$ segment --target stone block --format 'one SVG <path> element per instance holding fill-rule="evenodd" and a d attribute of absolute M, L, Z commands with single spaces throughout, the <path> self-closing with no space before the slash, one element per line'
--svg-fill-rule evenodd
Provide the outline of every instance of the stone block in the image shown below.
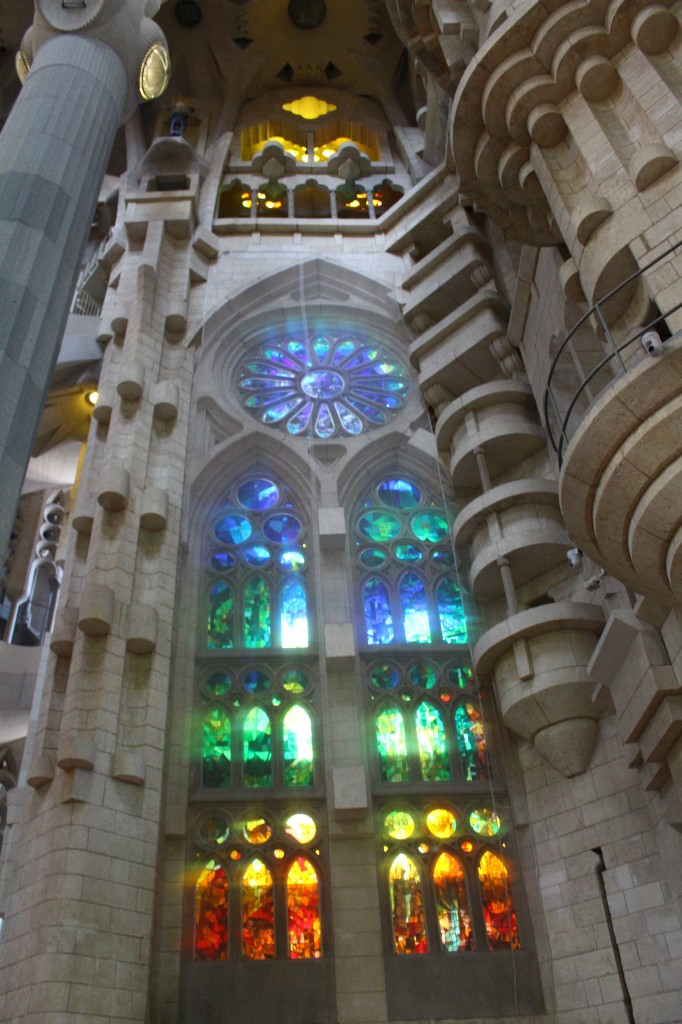
<path fill-rule="evenodd" d="M 84 586 L 81 599 L 81 607 L 78 620 L 78 628 L 88 636 L 103 636 L 109 633 L 113 623 L 115 608 L 114 592 L 111 588 L 103 584 L 90 583 Z"/>
<path fill-rule="evenodd" d="M 320 549 L 324 551 L 343 550 L 346 542 L 346 528 L 345 513 L 342 508 L 319 508 L 318 514 Z"/>
<path fill-rule="evenodd" d="M 350 623 L 329 623 L 324 625 L 324 643 L 327 666 L 330 671 L 343 671 L 352 670 L 355 665 L 356 650 L 354 626 Z"/>
<path fill-rule="evenodd" d="M 133 604 L 128 609 L 126 631 L 126 650 L 134 654 L 142 655 L 152 653 L 156 648 L 158 636 L 159 622 L 157 609 L 151 605 Z"/>
<path fill-rule="evenodd" d="M 369 799 L 366 776 L 363 766 L 332 766 L 332 782 L 334 813 L 337 818 L 365 818 L 369 808 Z"/>
<path fill-rule="evenodd" d="M 130 472 L 123 466 L 114 461 L 104 464 L 101 475 L 97 500 L 101 507 L 109 511 L 115 512 L 125 509 L 128 503 L 130 491 Z"/>
<path fill-rule="evenodd" d="M 141 502 L 140 515 L 140 526 L 147 531 L 156 532 L 164 529 L 167 525 L 169 501 L 167 490 L 148 486 L 144 491 Z"/>

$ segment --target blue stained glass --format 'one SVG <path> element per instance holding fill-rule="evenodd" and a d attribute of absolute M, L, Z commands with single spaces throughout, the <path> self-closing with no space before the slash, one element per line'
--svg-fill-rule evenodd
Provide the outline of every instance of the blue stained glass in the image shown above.
<path fill-rule="evenodd" d="M 258 670 L 251 670 L 245 676 L 243 685 L 247 692 L 253 694 L 265 692 L 270 686 L 270 679 L 266 674 Z"/>
<path fill-rule="evenodd" d="M 410 677 L 412 684 L 420 688 L 431 689 L 436 685 L 438 680 L 436 672 L 432 666 L 427 663 L 419 663 L 410 670 Z"/>
<path fill-rule="evenodd" d="M 365 548 L 360 554 L 360 563 L 367 568 L 378 568 L 385 564 L 387 557 L 386 553 L 383 550 L 374 548 Z"/>
<path fill-rule="evenodd" d="M 334 432 L 335 428 L 334 422 L 327 404 L 323 403 L 320 407 L 315 423 L 315 432 L 319 437 L 324 439 L 332 436 Z"/>
<path fill-rule="evenodd" d="M 306 592 L 302 583 L 296 578 L 290 578 L 282 588 L 281 599 L 281 640 L 283 648 L 308 648 L 309 640 L 307 604 Z"/>
<path fill-rule="evenodd" d="M 292 399 L 289 399 L 269 408 L 261 417 L 263 423 L 268 423 L 277 422 L 282 419 L 299 406 L 301 400 L 298 396 Z"/>
<path fill-rule="evenodd" d="M 351 355 L 355 352 L 356 346 L 354 342 L 350 340 L 344 340 L 337 345 L 332 358 L 332 365 L 338 366 Z"/>
<path fill-rule="evenodd" d="M 301 525 L 298 519 L 292 515 L 286 514 L 276 514 L 267 519 L 263 526 L 263 532 L 266 538 L 271 541 L 277 543 L 291 543 L 297 539 L 301 531 Z"/>
<path fill-rule="evenodd" d="M 441 541 L 448 536 L 448 527 L 447 522 L 441 514 L 434 512 L 426 512 L 414 517 L 412 521 L 412 529 L 415 536 L 420 540 L 433 543 Z"/>
<path fill-rule="evenodd" d="M 477 706 L 471 703 L 467 703 L 458 707 L 455 712 L 455 725 L 463 775 L 466 781 L 485 780 L 489 778 L 487 759 L 485 731 L 480 710 Z"/>
<path fill-rule="evenodd" d="M 268 390 L 277 389 L 291 389 L 294 385 L 294 381 L 273 376 L 268 378 L 260 377 L 248 377 L 240 380 L 240 387 L 249 390 L 260 390 L 266 387 Z"/>
<path fill-rule="evenodd" d="M 306 355 L 306 349 L 304 344 L 301 340 L 293 339 L 288 341 L 286 347 L 289 353 L 303 361 L 305 361 Z"/>
<path fill-rule="evenodd" d="M 328 340 L 319 336 L 314 342 L 313 349 L 320 363 L 324 363 L 329 352 L 330 344 Z"/>
<path fill-rule="evenodd" d="M 462 605 L 460 591 L 453 579 L 445 578 L 438 585 L 436 595 L 442 638 L 445 643 L 466 643 L 468 639 L 467 625 Z"/>
<path fill-rule="evenodd" d="M 290 669 L 285 671 L 281 678 L 281 682 L 283 689 L 289 693 L 298 694 L 305 692 L 309 686 L 309 680 L 305 673 L 299 669 Z"/>
<path fill-rule="evenodd" d="M 260 545 L 254 545 L 245 549 L 242 553 L 244 560 L 249 564 L 255 566 L 263 565 L 269 561 L 271 557 L 271 552 L 267 547 Z"/>
<path fill-rule="evenodd" d="M 346 397 L 347 404 L 360 413 L 368 420 L 376 425 L 386 423 L 386 416 L 382 411 L 368 405 L 364 402 L 359 400 L 348 394 Z"/>
<path fill-rule="evenodd" d="M 211 558 L 211 568 L 218 571 L 225 571 L 233 568 L 236 563 L 235 557 L 230 553 L 226 551 L 214 552 Z"/>
<path fill-rule="evenodd" d="M 439 567 L 449 567 L 454 565 L 455 559 L 453 551 L 447 549 L 439 548 L 431 552 L 431 561 Z"/>
<path fill-rule="evenodd" d="M 267 359 L 274 363 L 279 364 L 289 369 L 298 370 L 300 369 L 299 365 L 281 350 L 276 347 L 266 347 L 263 351 L 263 353 Z"/>
<path fill-rule="evenodd" d="M 341 394 L 345 386 L 344 378 L 333 370 L 313 370 L 301 377 L 300 386 L 304 393 L 312 398 L 321 399 L 329 399 Z"/>
<path fill-rule="evenodd" d="M 415 546 L 411 544 L 397 544 L 394 549 L 396 558 L 400 561 L 412 563 L 421 561 L 423 556 L 421 551 Z"/>
<path fill-rule="evenodd" d="M 362 433 L 363 427 L 362 421 L 352 412 L 348 409 L 340 402 L 334 402 L 334 406 L 343 428 L 349 435 L 358 435 Z"/>
<path fill-rule="evenodd" d="M 276 369 L 272 367 L 270 363 L 263 361 L 254 361 L 245 364 L 245 368 L 253 374 L 270 378 L 285 379 L 295 379 L 296 374 L 292 371 L 283 369 Z"/>
<path fill-rule="evenodd" d="M 372 363 L 379 356 L 379 350 L 375 348 L 364 348 L 355 357 L 346 364 L 345 369 L 349 370 Z"/>
<path fill-rule="evenodd" d="M 305 403 L 299 411 L 294 414 L 288 422 L 287 427 L 288 432 L 294 435 L 302 434 L 307 430 L 312 412 L 314 408 L 314 402 L 310 401 Z"/>
<path fill-rule="evenodd" d="M 465 688 L 471 686 L 473 679 L 473 670 L 469 667 L 465 667 L 451 666 L 448 670 L 448 675 L 449 679 L 452 683 L 460 688 Z"/>
<path fill-rule="evenodd" d="M 251 536 L 252 528 L 250 521 L 246 517 L 236 514 L 228 514 L 220 519 L 216 524 L 215 529 L 216 535 L 220 541 L 236 545 L 244 542 Z"/>
<path fill-rule="evenodd" d="M 371 682 L 380 689 L 385 690 L 396 689 L 399 679 L 398 671 L 391 665 L 387 664 L 383 664 L 374 667 L 371 672 Z"/>
<path fill-rule="evenodd" d="M 281 567 L 287 571 L 296 572 L 304 568 L 306 561 L 306 557 L 303 551 L 299 549 L 291 549 L 280 553 L 278 561 Z"/>
<path fill-rule="evenodd" d="M 265 511 L 277 504 L 280 494 L 278 487 L 271 480 L 255 478 L 244 482 L 238 489 L 237 496 L 241 505 L 252 511 Z"/>
<path fill-rule="evenodd" d="M 268 393 L 251 396 L 243 402 L 247 409 L 262 409 L 280 402 L 295 392 L 289 392 L 272 394 Z"/>
<path fill-rule="evenodd" d="M 402 608 L 406 643 L 431 643 L 431 635 L 426 594 L 423 582 L 420 577 L 413 573 L 408 573 L 402 579 L 400 585 L 400 596 Z"/>
<path fill-rule="evenodd" d="M 367 640 L 369 645 L 393 643 L 395 638 L 388 590 L 385 584 L 376 577 L 370 577 L 365 583 L 363 589 L 363 598 Z"/>
<path fill-rule="evenodd" d="M 405 390 L 406 386 L 404 382 L 388 378 L 380 378 L 382 379 L 367 381 L 356 381 L 355 386 L 356 391 L 367 389 L 370 394 L 372 390 L 379 390 L 380 392 L 393 391 L 400 391 Z"/>
<path fill-rule="evenodd" d="M 408 510 L 417 506 L 421 499 L 421 493 L 418 487 L 409 481 L 402 479 L 388 479 L 379 484 L 377 492 L 382 503 L 397 509 Z"/>

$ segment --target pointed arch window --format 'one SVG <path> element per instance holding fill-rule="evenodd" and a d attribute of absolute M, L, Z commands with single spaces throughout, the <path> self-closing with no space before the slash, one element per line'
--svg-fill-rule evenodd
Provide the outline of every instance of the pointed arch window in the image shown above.
<path fill-rule="evenodd" d="M 289 956 L 293 959 L 302 959 L 319 958 L 321 954 L 321 929 L 319 884 L 317 872 L 310 860 L 303 856 L 298 856 L 292 861 L 287 877 L 288 942 Z"/>
<path fill-rule="evenodd" d="M 422 897 L 421 878 L 417 867 L 412 859 L 401 852 L 394 859 L 389 869 L 390 896 L 395 952 L 399 954 L 420 954 L 429 952 Z"/>

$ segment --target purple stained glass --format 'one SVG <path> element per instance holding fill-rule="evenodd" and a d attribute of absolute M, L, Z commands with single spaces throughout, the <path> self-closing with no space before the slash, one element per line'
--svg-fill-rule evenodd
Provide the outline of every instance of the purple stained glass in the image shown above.
<path fill-rule="evenodd" d="M 248 693 L 255 694 L 265 692 L 270 686 L 270 679 L 266 674 L 258 670 L 251 670 L 246 675 L 243 682 L 244 688 Z"/>
<path fill-rule="evenodd" d="M 388 590 L 385 584 L 377 577 L 370 577 L 365 583 L 363 589 L 363 598 L 367 640 L 370 645 L 394 643 L 395 637 Z"/>
<path fill-rule="evenodd" d="M 383 481 L 379 484 L 377 490 L 378 496 L 382 503 L 396 509 L 409 510 L 416 507 L 421 500 L 421 493 L 418 487 L 408 480 L 397 478 L 391 478 Z"/>
<path fill-rule="evenodd" d="M 211 557 L 211 568 L 217 571 L 226 571 L 234 567 L 236 560 L 232 554 L 226 551 L 221 551 L 217 552 L 214 552 Z"/>
<path fill-rule="evenodd" d="M 291 543 L 297 539 L 301 531 L 301 525 L 298 519 L 292 515 L 283 513 L 274 515 L 267 519 L 263 526 L 263 532 L 266 538 L 275 543 Z"/>
<path fill-rule="evenodd" d="M 387 410 L 398 411 L 406 401 L 408 387 L 406 367 L 377 347 L 349 337 L 337 338 L 321 331 L 310 343 L 297 338 L 263 346 L 242 363 L 239 373 L 239 386 L 244 393 L 243 405 L 265 424 L 282 427 L 294 436 L 306 434 L 325 440 L 338 435 L 357 436 L 370 427 L 388 423 Z"/>
<path fill-rule="evenodd" d="M 271 480 L 256 478 L 244 482 L 238 489 L 237 496 L 240 504 L 251 511 L 266 511 L 278 503 L 280 495 L 279 488 Z"/>

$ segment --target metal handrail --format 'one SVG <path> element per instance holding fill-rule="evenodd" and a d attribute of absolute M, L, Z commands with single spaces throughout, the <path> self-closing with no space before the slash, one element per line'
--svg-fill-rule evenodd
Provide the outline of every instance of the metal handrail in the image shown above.
<path fill-rule="evenodd" d="M 648 331 L 652 330 L 668 316 L 682 308 L 682 301 L 658 315 L 620 345 L 616 345 L 601 308 L 623 289 L 631 284 L 649 270 L 682 247 L 682 240 L 666 250 L 649 263 L 635 271 L 598 301 L 573 325 L 555 355 L 550 368 L 545 392 L 544 409 L 545 423 L 550 441 L 561 466 L 565 449 L 569 441 L 568 424 L 578 402 L 597 375 L 609 365 L 615 363 L 619 376 L 629 372 L 621 354 Z M 559 363 L 579 328 L 595 316 L 611 349 L 583 379 L 569 403 L 566 411 L 562 415 L 556 393 L 552 388 L 552 380 Z M 558 424 L 558 438 L 555 434 L 550 419 L 550 406 Z M 600 395 L 608 385 L 599 389 Z M 570 365 L 575 368 L 573 360 Z"/>

